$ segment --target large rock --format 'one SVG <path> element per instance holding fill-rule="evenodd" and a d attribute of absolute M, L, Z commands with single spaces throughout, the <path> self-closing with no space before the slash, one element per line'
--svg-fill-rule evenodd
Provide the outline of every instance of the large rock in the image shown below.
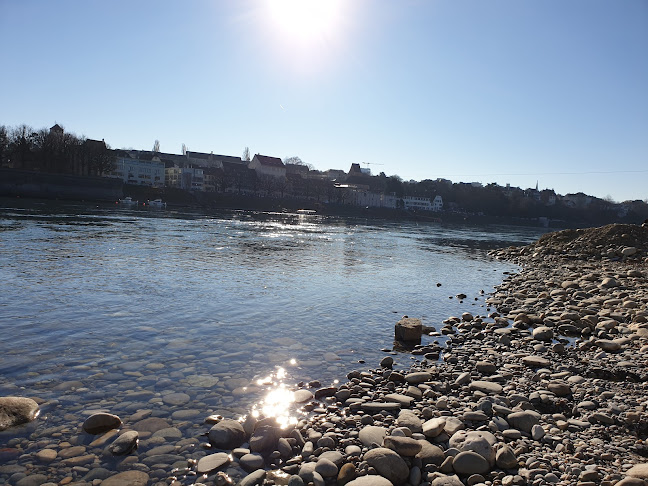
<path fill-rule="evenodd" d="M 409 437 L 389 436 L 384 438 L 384 447 L 393 450 L 402 456 L 409 457 L 416 456 L 421 451 L 422 447 L 421 443 L 417 440 Z"/>
<path fill-rule="evenodd" d="M 386 478 L 394 484 L 399 485 L 405 483 L 409 476 L 409 468 L 403 459 L 395 452 L 386 448 L 381 447 L 368 451 L 364 456 L 364 460 L 378 472 L 382 476 Z"/>
<path fill-rule="evenodd" d="M 228 453 L 220 452 L 222 453 L 217 453 L 208 455 L 201 458 L 200 459 L 197 464 L 197 472 L 200 474 L 209 473 L 225 465 L 229 464 L 230 460 Z"/>
<path fill-rule="evenodd" d="M 422 422 L 420 418 L 410 410 L 402 410 L 399 414 L 396 425 L 400 427 L 407 427 L 411 432 L 416 433 L 422 432 Z"/>
<path fill-rule="evenodd" d="M 422 323 L 420 319 L 404 317 L 395 324 L 395 339 L 400 341 L 420 343 L 422 334 Z"/>
<path fill-rule="evenodd" d="M 469 476 L 475 474 L 482 474 L 487 473 L 490 469 L 489 463 L 482 455 L 472 451 L 463 451 L 455 456 L 452 465 L 457 474 Z"/>
<path fill-rule="evenodd" d="M 374 426 L 368 425 L 370 426 L 366 426 L 359 431 L 359 438 L 363 445 L 371 448 L 372 444 L 381 445 L 386 434 L 386 430 L 384 427 Z"/>
<path fill-rule="evenodd" d="M 454 475 L 452 476 L 445 476 L 436 478 L 432 481 L 431 486 L 464 486 L 464 483 L 460 480 L 458 476 Z"/>
<path fill-rule="evenodd" d="M 245 432 L 242 425 L 237 420 L 225 419 L 220 422 L 211 428 L 208 434 L 208 439 L 212 446 L 218 449 L 232 449 L 240 446 L 245 440 Z"/>
<path fill-rule="evenodd" d="M 436 466 L 440 466 L 443 462 L 445 458 L 443 450 L 439 447 L 432 444 L 426 440 L 418 440 L 422 447 L 420 451 L 414 458 L 421 460 L 423 466 L 431 464 Z"/>
<path fill-rule="evenodd" d="M 103 433 L 113 429 L 119 428 L 122 424 L 121 419 L 115 415 L 107 413 L 95 413 L 88 417 L 83 424 L 82 428 L 87 433 L 95 435 Z"/>
<path fill-rule="evenodd" d="M 422 432 L 425 436 L 429 438 L 433 438 L 439 436 L 443 431 L 446 424 L 446 419 L 442 417 L 437 417 L 429 420 L 422 424 Z"/>
<path fill-rule="evenodd" d="M 496 455 L 494 447 L 497 441 L 494 435 L 489 432 L 483 431 L 469 431 L 461 430 L 452 435 L 449 441 L 449 447 L 458 449 L 460 451 L 465 452 L 470 451 L 478 454 L 484 458 L 487 464 L 491 466 L 495 464 Z M 464 473 L 465 472 L 454 469 L 458 472 Z M 479 474 L 478 471 L 473 473 Z M 469 460 L 471 456 L 467 456 Z"/>
<path fill-rule="evenodd" d="M 533 426 L 539 423 L 540 418 L 540 414 L 534 411 L 530 410 L 525 410 L 525 411 L 510 413 L 506 418 L 507 422 L 513 427 L 523 432 L 530 433 Z"/>
<path fill-rule="evenodd" d="M 373 475 L 366 475 L 368 476 L 363 476 L 346 483 L 346 486 L 393 486 L 393 483 L 386 478 L 381 476 Z"/>
<path fill-rule="evenodd" d="M 496 464 L 498 468 L 505 469 L 517 469 L 519 466 L 517 459 L 512 449 L 508 445 L 504 445 L 497 450 L 496 457 Z"/>
<path fill-rule="evenodd" d="M 648 480 L 648 463 L 644 463 L 635 465 L 626 472 L 626 475 L 632 477 Z"/>
<path fill-rule="evenodd" d="M 127 431 L 122 434 L 116 439 L 113 442 L 109 447 L 109 451 L 114 455 L 125 455 L 137 449 L 138 445 L 139 437 L 139 433 L 136 431 Z"/>
<path fill-rule="evenodd" d="M 240 481 L 239 486 L 250 486 L 259 485 L 263 484 L 263 480 L 264 480 L 267 473 L 264 469 L 260 469 L 251 473 L 244 478 Z"/>
<path fill-rule="evenodd" d="M 545 326 L 541 326 L 534 329 L 532 335 L 535 340 L 551 342 L 553 339 L 553 332 L 552 328 Z"/>
<path fill-rule="evenodd" d="M 270 452 L 277 448 L 279 438 L 281 437 L 281 429 L 277 427 L 267 426 L 263 426 L 257 428 L 250 439 L 250 450 L 253 452 Z"/>
<path fill-rule="evenodd" d="M 0 397 L 0 431 L 13 426 L 30 422 L 37 417 L 39 410 L 38 404 L 32 399 L 21 397 Z"/>
<path fill-rule="evenodd" d="M 500 384 L 493 382 L 481 380 L 477 380 L 470 383 L 469 388 L 472 390 L 476 390 L 482 392 L 486 394 L 500 394 L 504 388 Z"/>

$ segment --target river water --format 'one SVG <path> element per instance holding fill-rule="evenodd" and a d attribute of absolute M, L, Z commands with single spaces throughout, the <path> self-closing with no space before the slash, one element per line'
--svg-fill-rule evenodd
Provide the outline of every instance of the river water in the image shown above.
<path fill-rule="evenodd" d="M 189 435 L 210 412 L 232 417 L 245 415 L 279 379 L 288 384 L 318 380 L 324 385 L 340 380 L 351 370 L 375 366 L 393 345 L 393 325 L 403 315 L 421 318 L 426 325 L 440 328 L 442 319 L 465 312 L 487 315 L 483 297 L 515 267 L 488 258 L 487 249 L 531 242 L 540 237 L 541 229 L 497 226 L 479 227 L 430 223 L 396 222 L 294 214 L 227 211 L 209 214 L 171 210 L 158 211 L 54 202 L 24 202 L 0 199 L 0 396 L 15 395 L 31 397 L 43 403 L 43 416 L 30 425 L 0 433 L 1 441 L 23 436 L 23 449 L 45 429 L 55 427 L 74 437 L 85 416 L 95 410 L 107 410 L 123 418 L 145 408 Z M 21 461 L 7 452 L 0 461 Z M 410 357 L 403 353 L 396 360 L 406 364 Z M 462 302 L 454 296 L 460 293 L 468 295 Z"/>

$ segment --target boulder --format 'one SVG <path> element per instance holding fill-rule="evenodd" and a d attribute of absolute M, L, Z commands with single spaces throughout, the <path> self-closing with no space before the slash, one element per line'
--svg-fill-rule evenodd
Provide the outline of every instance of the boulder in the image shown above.
<path fill-rule="evenodd" d="M 530 433 L 534 425 L 538 424 L 540 419 L 540 414 L 534 411 L 530 410 L 525 411 L 510 413 L 506 418 L 507 422 L 513 427 L 523 432 Z"/>
<path fill-rule="evenodd" d="M 490 469 L 489 463 L 482 455 L 472 451 L 463 451 L 455 456 L 453 462 L 453 468 L 457 474 L 468 476 L 475 474 L 482 474 L 487 473 Z"/>
<path fill-rule="evenodd" d="M 364 456 L 364 460 L 382 476 L 386 478 L 394 484 L 399 485 L 405 483 L 409 476 L 409 468 L 403 459 L 395 452 L 387 448 L 380 447 L 375 449 L 369 450 Z"/>
<path fill-rule="evenodd" d="M 230 450 L 240 446 L 245 440 L 245 432 L 242 425 L 238 421 L 230 419 L 225 419 L 220 422 L 211 428 L 208 434 L 208 438 L 210 443 L 214 448 L 226 450 Z"/>
<path fill-rule="evenodd" d="M 420 343 L 422 334 L 422 323 L 420 319 L 404 317 L 395 324 L 395 339 L 400 341 Z"/>
<path fill-rule="evenodd" d="M 488 466 L 494 465 L 496 457 L 494 446 L 497 440 L 492 433 L 484 431 L 469 431 L 461 430 L 452 435 L 449 441 L 449 447 L 458 449 L 463 452 L 470 451 L 478 454 L 484 458 Z M 481 474 L 477 472 L 475 474 Z"/>
<path fill-rule="evenodd" d="M 21 397 L 0 397 L 0 431 L 4 430 L 10 427 L 30 422 L 38 416 L 39 408 L 37 403 L 32 399 Z"/>
<path fill-rule="evenodd" d="M 95 413 L 88 417 L 83 424 L 82 428 L 87 433 L 95 435 L 103 433 L 113 429 L 119 428 L 122 424 L 121 419 L 115 415 L 107 413 Z"/>

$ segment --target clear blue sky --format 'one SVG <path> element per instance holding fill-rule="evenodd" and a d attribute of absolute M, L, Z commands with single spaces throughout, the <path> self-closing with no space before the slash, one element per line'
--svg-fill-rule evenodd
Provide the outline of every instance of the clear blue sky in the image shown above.
<path fill-rule="evenodd" d="M 39 129 L 58 123 L 78 135 L 105 140 L 113 148 L 151 149 L 156 138 L 165 152 L 180 153 L 183 142 L 191 150 L 240 156 L 247 145 L 251 152 L 284 158 L 295 155 L 319 169 L 338 168 L 347 170 L 352 162 L 369 163 L 372 171 L 418 180 L 439 178 L 526 187 L 554 188 L 560 194 L 579 192 L 621 200 L 648 198 L 648 1 L 644 0 L 475 0 L 329 0 L 325 2 L 290 0 L 171 1 L 167 0 L 0 0 L 0 125 L 27 124 Z"/>

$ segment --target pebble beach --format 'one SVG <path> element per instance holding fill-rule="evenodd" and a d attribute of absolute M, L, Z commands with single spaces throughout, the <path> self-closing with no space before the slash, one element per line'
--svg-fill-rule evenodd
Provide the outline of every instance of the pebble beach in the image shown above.
<path fill-rule="evenodd" d="M 262 413 L 243 416 L 212 414 L 192 406 L 183 392 L 170 393 L 151 403 L 152 393 L 134 391 L 117 406 L 62 416 L 65 425 L 42 429 L 39 415 L 56 414 L 56 404 L 29 399 L 29 390 L 0 398 L 0 438 L 0 483 L 18 486 L 131 486 L 240 485 L 459 486 L 512 485 L 647 486 L 648 475 L 648 228 L 634 225 L 611 225 L 600 228 L 549 233 L 532 245 L 493 250 L 491 257 L 518 264 L 520 271 L 509 275 L 487 298 L 483 309 L 448 317 L 423 331 L 444 339 L 410 347 L 408 354 L 387 349 L 381 362 L 367 363 L 331 386 L 314 381 L 290 385 L 281 390 L 292 420 L 282 421 Z M 169 419 L 158 417 L 155 405 L 186 405 Z M 22 427 L 20 436 L 11 437 L 11 430 Z"/>

